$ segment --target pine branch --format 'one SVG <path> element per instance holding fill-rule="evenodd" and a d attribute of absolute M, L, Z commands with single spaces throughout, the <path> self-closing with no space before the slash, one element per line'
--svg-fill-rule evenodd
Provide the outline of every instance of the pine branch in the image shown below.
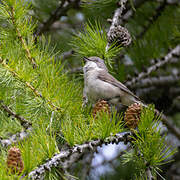
<path fill-rule="evenodd" d="M 4 139 L 0 140 L 0 144 L 4 147 L 7 147 L 22 140 L 23 140 L 28 137 L 29 133 L 29 131 L 32 131 L 32 123 L 27 120 L 23 117 L 19 115 L 12 111 L 9 107 L 4 104 L 2 100 L 0 102 L 1 107 L 0 105 L 0 107 L 9 114 L 9 115 L 14 117 L 19 120 L 21 125 L 25 128 L 25 131 L 23 131 L 19 133 L 17 133 L 13 135 L 7 139 Z"/>
<path fill-rule="evenodd" d="M 12 111 L 9 107 L 4 104 L 2 100 L 0 102 L 0 108 L 7 112 L 9 115 L 14 117 L 19 120 L 21 125 L 26 129 L 27 129 L 33 124 L 27 120 L 23 117 L 19 115 Z"/>
<path fill-rule="evenodd" d="M 3 147 L 7 148 L 8 146 L 12 146 L 11 145 L 16 143 L 25 139 L 29 136 L 29 132 L 32 131 L 32 127 L 28 127 L 26 130 L 19 133 L 17 133 L 13 135 L 7 139 L 0 139 L 0 145 Z"/>
<path fill-rule="evenodd" d="M 47 104 L 49 104 L 53 109 L 58 111 L 62 109 L 54 105 L 51 101 L 51 100 L 48 99 L 42 96 L 40 92 L 36 90 L 37 89 L 33 87 L 29 82 L 25 81 L 21 78 L 20 77 L 16 72 L 12 69 L 0 58 L 0 62 L 4 67 L 5 68 L 15 77 L 18 79 L 30 89 L 31 89 L 35 96 L 39 97 L 47 102 Z"/>
<path fill-rule="evenodd" d="M 134 86 L 137 82 L 144 78 L 149 76 L 152 72 L 157 70 L 158 68 L 162 67 L 168 63 L 172 63 L 174 62 L 174 58 L 177 58 L 177 60 L 180 56 L 180 45 L 178 45 L 166 55 L 163 58 L 159 59 L 157 63 L 147 68 L 148 69 L 144 72 L 141 72 L 138 76 L 133 78 L 133 79 L 126 82 L 125 85 L 128 87 Z"/>
<path fill-rule="evenodd" d="M 43 33 L 49 30 L 50 26 L 62 16 L 66 15 L 67 11 L 72 8 L 76 8 L 80 6 L 79 5 L 80 0 L 70 0 L 68 1 L 62 0 L 60 5 L 57 8 L 52 14 L 47 21 L 40 25 L 35 33 L 35 35 L 36 37 L 41 35 Z"/>
<path fill-rule="evenodd" d="M 127 0 L 121 0 L 120 3 L 120 7 L 116 9 L 113 17 L 111 25 L 107 34 L 108 39 L 111 35 L 111 29 L 112 29 L 117 26 L 120 25 L 120 19 L 122 15 L 122 13 L 125 8 L 125 7 Z M 107 51 L 110 45 L 109 42 L 106 47 L 106 51 Z"/>
<path fill-rule="evenodd" d="M 20 31 L 19 31 L 18 27 L 16 23 L 15 16 L 14 18 L 15 14 L 14 9 L 13 7 L 10 7 L 11 11 L 10 12 L 11 20 L 14 26 L 15 30 L 17 33 L 17 35 L 20 40 L 25 51 L 30 62 L 32 63 L 33 67 L 33 68 L 37 68 L 37 65 L 34 58 L 32 57 L 29 49 L 26 43 L 26 42 L 22 36 Z"/>
<path fill-rule="evenodd" d="M 120 3 L 120 7 L 116 9 L 113 17 L 110 29 L 114 26 L 116 26 L 120 24 L 120 19 L 122 15 L 123 11 L 125 8 L 125 7 L 127 0 L 121 0 Z"/>
<path fill-rule="evenodd" d="M 89 150 L 85 149 L 87 150 L 82 151 L 81 153 L 77 152 L 72 153 L 66 160 L 62 159 L 61 165 L 65 170 L 71 167 L 74 163 L 79 162 L 80 159 L 82 159 L 82 155 L 83 156 L 87 153 L 89 153 Z"/>
<path fill-rule="evenodd" d="M 127 133 L 123 135 L 119 134 L 117 134 L 114 136 L 107 138 L 103 141 L 101 140 L 97 140 L 91 141 L 87 143 L 81 145 L 77 145 L 65 151 L 61 151 L 60 153 L 55 155 L 45 163 L 41 165 L 36 169 L 30 172 L 28 176 L 30 178 L 36 180 L 40 179 L 43 174 L 47 171 L 49 171 L 52 169 L 50 168 L 56 167 L 63 164 L 62 162 L 68 161 L 71 156 L 76 153 L 80 155 L 85 153 L 88 149 L 88 151 L 92 151 L 96 149 L 98 145 L 99 146 L 100 146 L 104 143 L 107 144 L 114 143 L 118 144 L 120 142 L 124 142 L 125 144 L 132 141 L 129 133 Z M 70 162 L 74 162 L 73 163 L 78 159 L 76 155 L 75 158 L 75 159 Z"/>

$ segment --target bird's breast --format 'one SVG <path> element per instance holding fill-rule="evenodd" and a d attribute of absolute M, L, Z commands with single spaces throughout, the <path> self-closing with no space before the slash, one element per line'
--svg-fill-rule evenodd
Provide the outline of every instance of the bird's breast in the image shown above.
<path fill-rule="evenodd" d="M 86 81 L 87 91 L 87 95 L 90 100 L 94 102 L 95 102 L 100 99 L 108 99 L 112 97 L 113 96 L 118 96 L 120 91 L 120 89 L 119 88 L 114 86 L 109 83 L 103 81 L 97 78 L 96 74 L 93 74 L 93 76 L 87 76 Z"/>

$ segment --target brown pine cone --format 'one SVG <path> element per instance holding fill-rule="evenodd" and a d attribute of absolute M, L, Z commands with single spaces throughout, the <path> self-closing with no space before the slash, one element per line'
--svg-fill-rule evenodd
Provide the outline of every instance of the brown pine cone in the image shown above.
<path fill-rule="evenodd" d="M 120 45 L 127 46 L 131 43 L 131 37 L 127 29 L 119 25 L 117 26 L 115 26 L 111 28 L 108 34 L 109 34 L 108 39 L 108 43 L 113 44 L 111 43 L 116 42 L 116 45 Z"/>
<path fill-rule="evenodd" d="M 108 112 L 106 113 L 110 114 L 110 108 L 108 102 L 104 100 L 99 100 L 95 105 L 92 111 L 92 112 L 94 119 L 96 117 L 98 113 L 104 112 Z"/>
<path fill-rule="evenodd" d="M 23 171 L 24 167 L 24 165 L 21 157 L 21 153 L 19 149 L 15 147 L 11 147 L 8 152 L 7 161 L 7 166 L 9 170 L 12 174 L 17 174 L 15 173 L 19 174 Z"/>
<path fill-rule="evenodd" d="M 135 104 L 130 105 L 127 109 L 125 113 L 125 117 L 124 117 L 126 125 L 131 129 L 133 129 L 137 127 L 140 119 L 141 113 L 141 108 L 142 108 L 141 104 L 137 103 L 133 103 Z"/>

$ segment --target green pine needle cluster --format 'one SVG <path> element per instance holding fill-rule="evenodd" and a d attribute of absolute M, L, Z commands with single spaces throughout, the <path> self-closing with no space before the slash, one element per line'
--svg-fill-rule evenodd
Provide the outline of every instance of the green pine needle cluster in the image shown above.
<path fill-rule="evenodd" d="M 56 141 L 56 136 L 51 133 L 53 133 L 50 129 L 48 132 L 47 127 L 46 127 L 42 124 L 43 125 L 38 125 L 36 129 L 34 129 L 34 130 L 28 139 L 23 141 L 17 146 L 21 151 L 24 164 L 24 172 L 26 172 L 28 173 L 33 170 L 33 168 L 39 165 L 46 159 L 47 159 L 51 158 L 54 154 L 59 152 Z"/>
<path fill-rule="evenodd" d="M 161 117 L 157 116 L 155 116 L 154 111 L 154 107 L 150 105 L 148 108 L 144 108 L 142 113 L 141 114 L 140 122 L 138 126 L 138 131 L 134 130 L 135 137 L 134 135 L 133 137 L 134 141 L 132 142 L 134 149 L 134 151 L 126 154 L 124 156 L 124 162 L 126 163 L 130 161 L 132 161 L 136 164 L 138 172 L 136 175 L 139 177 L 140 176 L 146 177 L 146 170 L 149 166 L 152 170 L 154 176 L 155 175 L 156 177 L 156 172 L 160 171 L 159 166 L 161 165 L 169 162 L 167 159 L 171 156 L 176 152 L 176 149 L 173 149 L 167 145 L 164 136 L 162 139 L 161 132 L 160 121 L 159 121 Z"/>
<path fill-rule="evenodd" d="M 2 147 L 0 153 L 0 179 L 6 180 L 17 179 L 24 179 L 20 176 L 29 172 L 44 162 L 47 158 L 51 158 L 54 154 L 59 152 L 58 146 L 66 142 L 71 146 L 95 139 L 104 139 L 109 136 L 124 131 L 122 120 L 122 116 L 119 117 L 115 111 L 111 116 L 105 113 L 101 114 L 94 119 L 91 114 L 91 109 L 82 109 L 82 88 L 81 84 L 74 80 L 69 78 L 63 71 L 63 66 L 61 61 L 55 62 L 55 58 L 56 54 L 49 48 L 49 43 L 44 36 L 36 39 L 33 35 L 36 25 L 29 14 L 31 5 L 28 1 L 8 0 L 4 0 L 0 5 L 0 100 L 14 112 L 32 123 L 32 130 L 29 134 L 28 138 L 16 144 L 11 144 L 16 146 L 21 150 L 25 168 L 22 175 L 15 175 L 7 174 L 6 160 L 7 156 L 7 149 Z M 135 149 L 134 153 L 133 160 L 137 161 L 139 168 L 144 170 L 147 162 L 155 171 L 160 164 L 175 152 L 173 150 L 170 154 L 164 140 L 160 135 L 160 130 L 158 130 L 158 125 L 157 118 L 154 118 L 153 108 L 149 107 L 142 112 L 141 121 L 139 125 L 139 132 L 135 131 L 136 137 L 133 143 Z M 74 36 L 72 44 L 76 52 L 81 56 L 97 56 L 104 59 L 108 62 L 118 54 L 121 48 L 113 45 L 106 52 L 107 41 L 106 32 L 97 21 L 94 26 L 90 23 L 85 25 L 85 30 Z M 18 119 L 13 118 L 0 107 L 0 137 L 7 138 L 13 134 L 19 132 L 23 129 Z M 54 178 L 62 175 L 55 172 L 47 174 L 47 178 Z M 104 1 L 105 2 L 116 2 L 114 1 Z"/>
<path fill-rule="evenodd" d="M 106 50 L 107 42 L 107 37 L 105 29 L 102 28 L 99 22 L 95 22 L 95 25 L 92 25 L 90 22 L 85 25 L 84 32 L 81 32 L 75 35 L 73 40 L 72 41 L 72 45 L 75 50 L 78 54 L 78 55 L 88 57 L 93 56 L 97 56 L 106 60 L 109 61 L 119 53 L 122 47 L 116 46 L 113 43 L 111 46 L 108 50 Z"/>
<path fill-rule="evenodd" d="M 87 117 L 83 119 L 84 118 L 79 117 L 79 120 L 70 118 L 62 124 L 62 131 L 66 140 L 71 145 L 82 143 L 86 141 L 89 141 L 93 139 L 102 139 L 102 140 L 111 135 L 115 135 L 116 133 L 124 131 L 123 130 L 123 128 L 122 117 L 118 117 L 117 113 L 115 111 L 111 116 L 111 118 L 109 114 L 105 113 L 101 113 L 95 118 L 91 116 L 93 115 L 87 115 Z M 118 118 L 118 122 L 117 120 Z M 73 129 L 72 127 L 73 125 Z"/>
<path fill-rule="evenodd" d="M 96 120 L 93 119 L 90 111 L 86 112 L 82 109 L 82 87 L 79 83 L 69 79 L 63 71 L 63 66 L 60 61 L 55 62 L 55 53 L 49 47 L 49 42 L 43 37 L 35 39 L 33 35 L 36 25 L 32 22 L 31 17 L 28 13 L 31 5 L 25 1 L 8 0 L 3 2 L 0 6 L 0 30 L 1 34 L 0 39 L 0 100 L 9 108 L 14 112 L 32 123 L 32 131 L 27 139 L 17 144 L 12 144 L 12 146 L 16 145 L 21 150 L 25 168 L 21 175 L 7 175 L 6 159 L 7 157 L 7 149 L 2 148 L 0 166 L 0 179 L 10 179 L 15 178 L 20 179 L 22 174 L 26 174 L 32 170 L 59 151 L 58 145 L 66 142 L 70 145 L 80 144 L 93 139 L 103 139 L 112 134 L 122 131 L 121 117 L 119 122 L 115 124 L 115 116 L 112 117 L 112 123 L 108 116 L 104 115 Z M 0 107 L 0 137 L 7 138 L 13 134 L 22 130 L 19 120 L 10 116 Z M 105 43 L 103 44 L 104 33 L 103 37 L 99 32 L 97 38 L 94 31 L 90 31 L 94 36 L 95 40 L 99 38 L 99 42 L 105 51 Z M 110 51 L 108 53 L 101 51 L 101 53 L 112 57 L 114 52 Z"/>

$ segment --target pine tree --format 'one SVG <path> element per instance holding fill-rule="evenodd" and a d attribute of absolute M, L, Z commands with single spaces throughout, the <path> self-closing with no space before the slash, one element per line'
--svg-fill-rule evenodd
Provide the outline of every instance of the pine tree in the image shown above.
<path fill-rule="evenodd" d="M 179 96 L 180 92 L 180 22 L 180 4 L 178 0 L 157 0 L 153 1 L 137 0 L 100 0 L 96 1 L 92 0 L 36 0 L 30 1 L 20 0 L 2 0 L 0 4 L 0 150 L 0 179 L 4 180 L 21 179 L 91 179 L 90 172 L 97 167 L 91 167 L 91 162 L 99 147 L 103 145 L 124 143 L 127 147 L 126 151 L 120 149 L 116 157 L 108 162 L 102 162 L 112 164 L 116 161 L 114 174 L 106 174 L 105 179 L 169 179 L 176 178 L 176 174 L 170 174 L 173 168 L 177 169 L 179 151 L 177 143 L 180 138 L 179 122 L 178 122 L 180 106 Z M 98 101 L 94 107 L 90 103 L 88 107 L 82 108 L 83 87 L 82 62 L 83 56 L 98 56 L 104 60 L 111 74 L 124 84 L 147 104 L 151 104 L 146 107 L 142 107 L 136 104 L 118 110 L 111 106 L 104 100 Z M 10 153 L 12 149 L 16 150 L 14 155 Z"/>

